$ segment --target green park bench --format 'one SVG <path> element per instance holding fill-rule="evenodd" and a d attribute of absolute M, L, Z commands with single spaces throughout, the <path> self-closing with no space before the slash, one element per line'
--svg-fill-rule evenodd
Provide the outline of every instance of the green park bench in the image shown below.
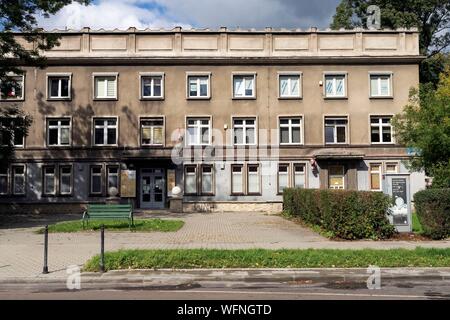
<path fill-rule="evenodd" d="M 124 219 L 128 220 L 129 225 L 130 229 L 134 225 L 133 212 L 131 204 L 89 204 L 86 211 L 84 211 L 82 219 L 83 229 L 85 226 L 85 221 L 88 226 L 90 220 L 99 220 L 108 219 L 115 220 Z"/>

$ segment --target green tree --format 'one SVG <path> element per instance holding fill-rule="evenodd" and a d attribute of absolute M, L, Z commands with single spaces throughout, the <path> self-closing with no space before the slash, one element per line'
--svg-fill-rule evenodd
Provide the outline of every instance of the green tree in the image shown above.
<path fill-rule="evenodd" d="M 421 84 L 419 89 L 412 89 L 411 91 L 409 104 L 405 106 L 403 113 L 395 116 L 392 122 L 398 142 L 408 147 L 413 148 L 416 152 L 409 163 L 410 169 L 416 171 L 425 170 L 426 174 L 434 177 L 434 187 L 450 187 L 450 160 L 450 68 L 448 68 L 441 74 L 437 89 L 434 88 L 432 84 Z"/>
<path fill-rule="evenodd" d="M 343 28 L 350 29 L 356 27 L 365 27 L 367 19 L 367 9 L 369 5 L 377 5 L 381 10 L 381 27 L 394 29 L 403 27 L 406 28 L 417 27 L 420 33 L 419 38 L 420 52 L 428 58 L 445 51 L 450 45 L 450 0 L 404 0 L 400 1 L 384 0 L 343 0 L 337 8 L 331 24 L 331 28 L 336 29 Z M 440 67 L 439 60 L 432 60 L 426 59 L 421 66 L 421 83 L 432 82 L 436 85 L 438 79 L 428 72 Z"/>
<path fill-rule="evenodd" d="M 42 50 L 47 50 L 58 45 L 59 34 L 53 33 L 46 33 L 38 26 L 36 15 L 40 14 L 47 17 L 56 13 L 65 6 L 74 2 L 89 4 L 90 0 L 0 0 L 0 90 L 2 97 L 17 86 L 16 78 L 12 74 L 19 75 L 23 73 L 21 66 L 45 67 L 46 59 L 41 54 Z M 0 140 L 0 165 L 4 166 L 10 161 L 14 154 L 14 145 L 11 138 L 22 134 L 26 136 L 32 121 L 31 117 L 25 114 L 15 102 L 2 103 L 0 107 Z M 17 37 L 17 32 L 21 32 L 21 39 Z"/>

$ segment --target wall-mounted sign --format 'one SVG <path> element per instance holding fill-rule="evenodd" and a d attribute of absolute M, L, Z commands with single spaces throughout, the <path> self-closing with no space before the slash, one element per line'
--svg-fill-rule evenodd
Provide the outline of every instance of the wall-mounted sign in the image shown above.
<path fill-rule="evenodd" d="M 121 197 L 126 197 L 131 198 L 136 197 L 136 170 L 121 170 L 121 186 L 120 193 Z"/>

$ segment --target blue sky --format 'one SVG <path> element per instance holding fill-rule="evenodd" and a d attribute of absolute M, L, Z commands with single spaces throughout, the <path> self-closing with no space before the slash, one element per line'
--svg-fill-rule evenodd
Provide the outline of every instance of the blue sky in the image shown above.
<path fill-rule="evenodd" d="M 39 25 L 46 29 L 63 28 L 78 29 L 84 27 L 112 29 L 114 28 L 125 29 L 129 27 L 146 28 L 172 28 L 177 25 L 186 28 L 217 28 L 223 26 L 231 28 L 254 28 L 261 29 L 265 27 L 284 28 L 307 28 L 314 26 L 321 28 L 327 28 L 340 0 L 95 0 L 90 6 L 84 6 L 74 3 L 64 8 L 57 14 L 48 19 L 39 16 Z"/>

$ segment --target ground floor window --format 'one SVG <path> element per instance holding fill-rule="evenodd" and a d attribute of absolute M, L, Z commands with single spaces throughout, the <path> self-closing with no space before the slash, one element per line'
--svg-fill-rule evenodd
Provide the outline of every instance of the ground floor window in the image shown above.
<path fill-rule="evenodd" d="M 386 173 L 398 173 L 399 171 L 399 167 L 398 163 L 394 162 L 395 163 L 386 163 L 385 167 L 386 167 L 385 169 Z"/>
<path fill-rule="evenodd" d="M 295 163 L 291 164 L 288 163 L 284 164 L 278 164 L 278 194 L 282 194 L 284 189 L 290 187 L 301 188 L 305 188 L 306 184 L 306 180 L 305 165 L 304 163 Z"/>
<path fill-rule="evenodd" d="M 55 166 L 47 166 L 43 168 L 43 191 L 44 195 L 55 195 L 56 193 L 56 177 Z"/>
<path fill-rule="evenodd" d="M 72 194 L 72 179 L 73 181 L 72 174 L 72 166 L 64 165 L 66 166 L 60 166 L 59 179 L 59 191 L 61 195 L 68 195 Z"/>
<path fill-rule="evenodd" d="M 1 168 L 0 171 L 0 195 L 3 195 L 8 194 L 8 169 L 6 168 Z"/>
<path fill-rule="evenodd" d="M 371 190 L 377 191 L 381 190 L 381 177 L 382 171 L 381 169 L 382 167 L 380 163 L 372 163 L 369 165 L 370 171 L 370 186 Z"/>
<path fill-rule="evenodd" d="M 306 179 L 305 168 L 305 164 L 295 164 L 293 165 L 294 169 L 294 182 L 293 184 L 295 188 L 305 188 L 306 186 Z"/>
<path fill-rule="evenodd" d="M 332 165 L 334 166 L 329 166 L 328 171 L 329 171 L 328 178 L 328 184 L 330 189 L 345 189 L 345 181 L 344 183 L 345 177 L 344 170 L 344 166 L 340 165 Z"/>
<path fill-rule="evenodd" d="M 185 194 L 192 195 L 210 195 L 214 194 L 214 169 L 213 165 L 207 164 L 198 165 L 186 165 L 184 170 L 185 174 L 184 180 L 185 182 Z"/>
<path fill-rule="evenodd" d="M 90 193 L 94 195 L 97 195 L 102 194 L 103 189 L 102 176 L 102 167 L 100 166 L 91 166 L 90 171 Z"/>
<path fill-rule="evenodd" d="M 24 195 L 25 193 L 25 175 L 26 169 L 25 165 L 19 165 L 17 166 L 13 166 L 12 169 L 13 179 L 12 177 L 13 183 L 13 194 L 16 195 Z"/>
<path fill-rule="evenodd" d="M 243 181 L 244 176 L 243 173 L 244 169 L 243 165 L 232 165 L 232 186 L 231 190 L 232 194 L 243 194 L 244 192 L 244 179 Z"/>
<path fill-rule="evenodd" d="M 209 165 L 202 165 L 201 186 L 202 184 L 202 194 L 213 194 L 213 170 L 213 166 Z"/>
<path fill-rule="evenodd" d="M 197 166 L 195 165 L 187 165 L 189 166 L 185 166 L 185 194 L 197 194 Z"/>
<path fill-rule="evenodd" d="M 231 191 L 232 195 L 257 195 L 261 194 L 261 181 L 260 164 L 235 164 L 231 166 Z"/>
<path fill-rule="evenodd" d="M 116 188 L 117 191 L 119 191 L 119 167 L 117 166 L 109 166 L 107 171 L 108 179 L 107 177 L 108 185 L 108 194 L 110 194 L 110 189 L 112 188 Z"/>
<path fill-rule="evenodd" d="M 247 190 L 248 194 L 259 194 L 261 193 L 260 186 L 260 174 L 259 165 L 255 165 L 253 164 L 247 166 L 247 181 L 248 185 L 247 186 Z"/>
<path fill-rule="evenodd" d="M 284 189 L 289 187 L 289 165 L 287 164 L 279 164 L 278 169 L 278 193 L 282 194 Z"/>

